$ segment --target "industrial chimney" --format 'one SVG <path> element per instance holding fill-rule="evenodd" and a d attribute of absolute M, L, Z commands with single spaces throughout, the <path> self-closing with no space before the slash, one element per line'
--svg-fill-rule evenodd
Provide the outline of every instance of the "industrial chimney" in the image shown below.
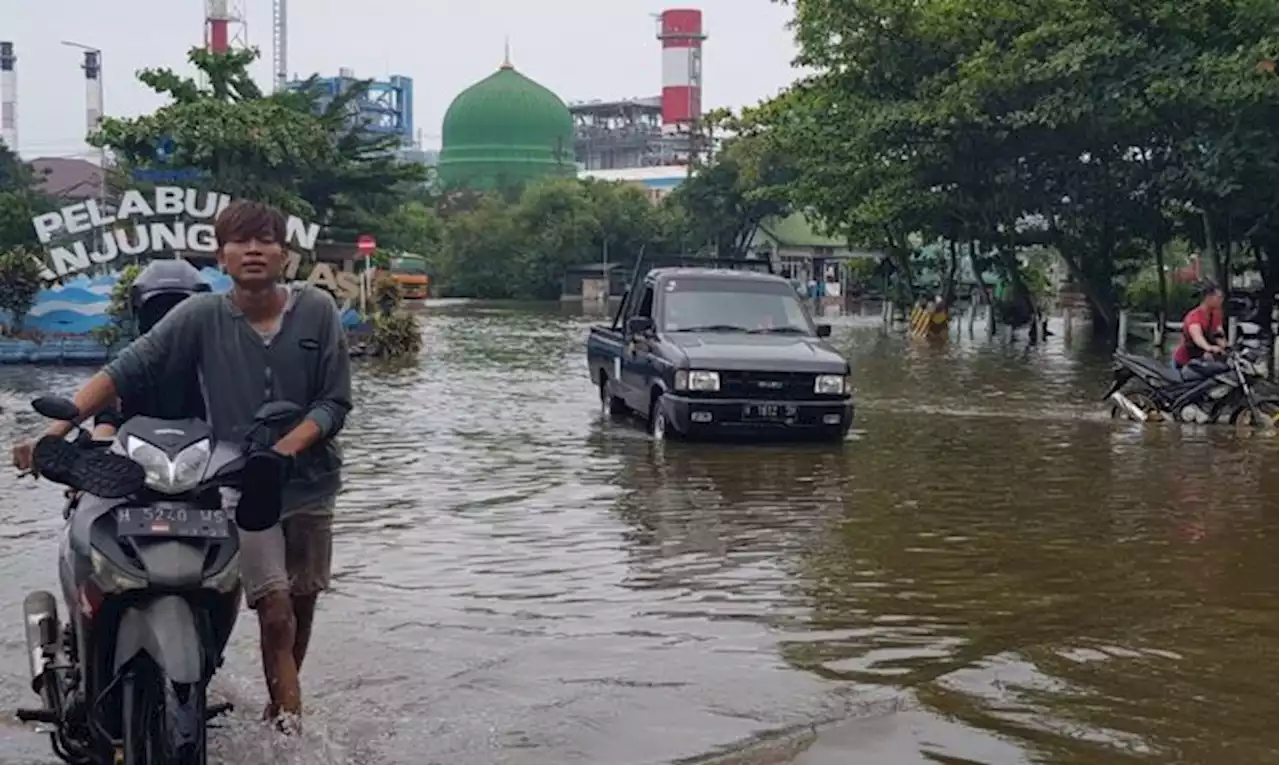
<path fill-rule="evenodd" d="M 702 11 L 694 9 L 669 9 L 659 15 L 657 36 L 662 44 L 662 119 L 664 127 L 689 129 L 701 116 L 702 65 L 701 48 L 706 36 L 703 32 Z"/>
<path fill-rule="evenodd" d="M 83 55 L 83 68 L 86 79 L 86 135 L 94 133 L 100 126 L 103 116 L 103 87 L 101 67 L 101 53 L 96 50 L 86 50 Z"/>
<path fill-rule="evenodd" d="M 204 37 L 206 50 L 215 53 L 226 53 L 232 49 L 246 46 L 245 12 L 243 0 L 206 0 L 205 5 Z"/>
<path fill-rule="evenodd" d="M 16 78 L 16 58 L 13 42 L 0 42 L 0 141 L 10 150 L 16 153 L 18 149 L 17 99 Z"/>

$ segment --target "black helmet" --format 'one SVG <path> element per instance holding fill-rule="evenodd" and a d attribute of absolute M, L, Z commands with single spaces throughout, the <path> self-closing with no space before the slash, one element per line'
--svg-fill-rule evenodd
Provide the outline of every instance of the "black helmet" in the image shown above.
<path fill-rule="evenodd" d="M 210 285 L 202 279 L 199 271 L 187 261 L 180 259 L 152 260 L 138 275 L 130 287 L 130 307 L 137 322 L 139 333 L 145 333 L 176 305 L 194 294 L 210 291 Z"/>

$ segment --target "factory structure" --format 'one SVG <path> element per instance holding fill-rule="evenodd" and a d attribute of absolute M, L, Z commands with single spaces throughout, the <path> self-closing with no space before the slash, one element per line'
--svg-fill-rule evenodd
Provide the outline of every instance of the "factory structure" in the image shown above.
<path fill-rule="evenodd" d="M 661 43 L 661 93 L 655 96 L 605 101 L 573 102 L 569 107 L 575 123 L 575 155 L 583 170 L 590 171 L 689 165 L 704 148 L 700 120 L 702 112 L 702 46 L 707 37 L 704 31 L 702 11 L 694 9 L 673 9 L 662 12 L 657 19 L 656 37 Z"/>
<path fill-rule="evenodd" d="M 662 57 L 655 56 L 656 94 L 634 98 L 570 102 L 569 110 L 573 123 L 572 151 L 576 162 L 583 171 L 616 171 L 634 168 L 683 167 L 695 160 L 704 148 L 699 121 L 702 110 L 702 47 L 706 36 L 700 9 L 670 9 L 656 16 L 656 34 Z M 413 78 L 402 75 L 393 75 L 372 82 L 367 92 L 353 105 L 352 118 L 380 135 L 397 137 L 405 160 L 433 164 L 438 152 L 422 147 L 421 133 L 414 124 Z M 211 51 L 222 52 L 249 46 L 245 0 L 204 0 L 203 44 Z M 21 150 L 18 132 L 17 55 L 13 42 L 0 41 L 0 140 L 13 150 Z M 273 0 L 270 28 L 272 84 L 276 90 L 300 88 L 306 81 L 290 74 L 288 44 L 288 0 Z M 85 121 L 87 131 L 95 130 L 104 114 L 101 50 L 73 43 L 81 51 L 86 90 Z M 333 99 L 357 82 L 355 71 L 343 68 L 334 76 L 318 78 L 317 84 L 326 100 Z"/>

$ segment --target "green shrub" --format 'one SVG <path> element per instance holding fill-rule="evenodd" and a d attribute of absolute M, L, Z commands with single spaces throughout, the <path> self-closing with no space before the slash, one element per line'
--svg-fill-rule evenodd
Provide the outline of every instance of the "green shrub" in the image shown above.
<path fill-rule="evenodd" d="M 1128 285 L 1124 294 L 1124 307 L 1132 311 L 1156 316 L 1160 313 L 1159 287 L 1156 272 L 1152 269 L 1147 269 L 1137 275 Z M 1198 302 L 1195 292 L 1195 285 L 1176 282 L 1170 276 L 1167 280 L 1168 300 L 1168 309 L 1167 320 L 1177 321 Z"/>
<path fill-rule="evenodd" d="M 372 320 L 372 332 L 369 342 L 369 350 L 372 356 L 383 358 L 395 358 L 415 355 L 421 351 L 423 340 L 421 327 L 416 315 L 401 311 L 393 313 L 375 315 Z"/>
<path fill-rule="evenodd" d="M 7 312 L 10 318 L 8 326 L 4 327 L 5 334 L 15 336 L 21 331 L 26 318 L 34 303 L 37 294 L 43 286 L 40 275 L 43 267 L 39 257 L 25 250 L 16 249 L 0 254 L 0 310 Z"/>
<path fill-rule="evenodd" d="M 371 286 L 371 305 L 379 315 L 389 316 L 396 312 L 402 302 L 402 289 L 391 273 L 383 271 L 378 273 Z"/>
<path fill-rule="evenodd" d="M 92 335 L 105 347 L 110 348 L 125 340 L 131 340 L 135 332 L 130 304 L 130 288 L 143 268 L 137 264 L 130 264 L 119 272 L 117 282 L 113 287 L 106 313 L 110 320 L 107 325 L 94 329 Z"/>

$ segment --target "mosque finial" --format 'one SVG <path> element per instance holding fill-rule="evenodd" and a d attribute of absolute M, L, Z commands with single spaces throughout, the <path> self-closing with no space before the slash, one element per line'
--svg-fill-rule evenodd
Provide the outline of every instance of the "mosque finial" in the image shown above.
<path fill-rule="evenodd" d="M 504 39 L 504 57 L 501 69 L 512 69 L 514 68 L 511 61 L 510 44 L 509 36 Z"/>

